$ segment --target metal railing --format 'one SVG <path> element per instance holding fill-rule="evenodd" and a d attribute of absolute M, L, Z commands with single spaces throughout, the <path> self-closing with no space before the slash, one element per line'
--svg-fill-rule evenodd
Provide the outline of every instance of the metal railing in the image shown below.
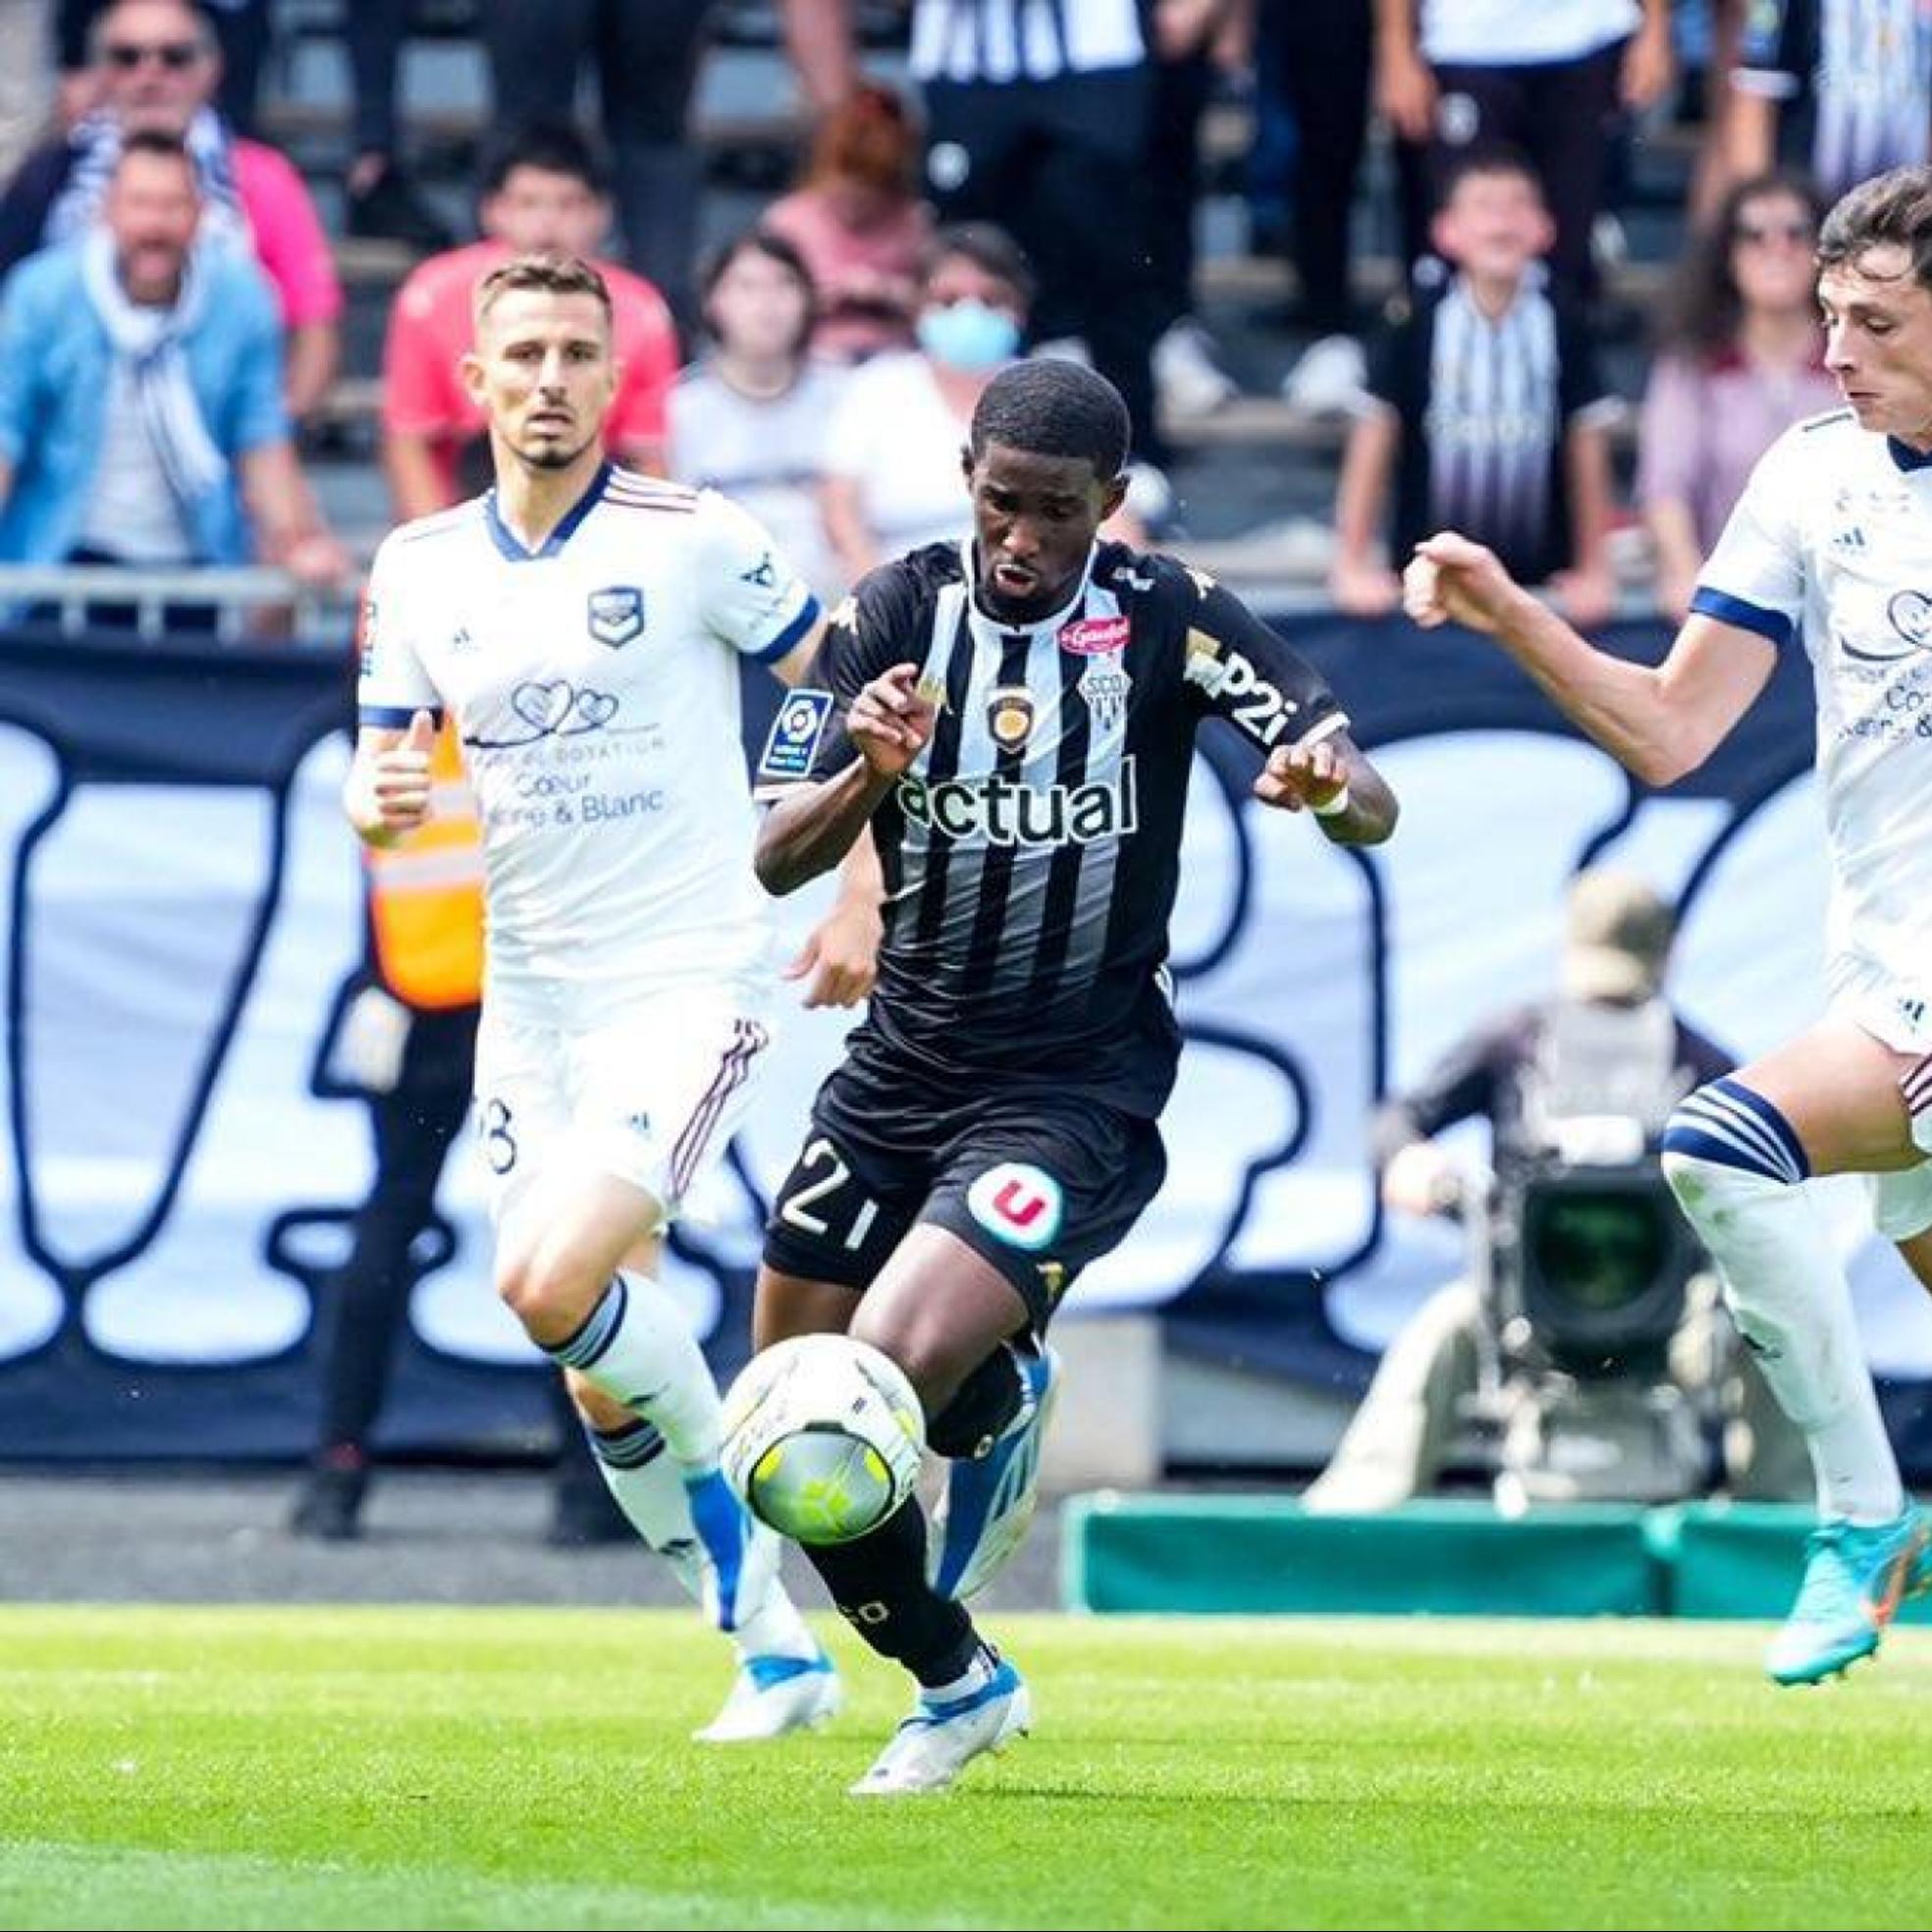
<path fill-rule="evenodd" d="M 170 623 L 171 613 L 187 609 L 210 615 L 192 626 L 195 635 L 210 634 L 219 643 L 237 645 L 269 641 L 341 650 L 354 627 L 355 585 L 326 591 L 300 583 L 280 569 L 259 566 L 146 568 L 69 564 L 49 565 L 4 564 L 0 566 L 0 600 L 17 629 L 50 631 L 68 639 L 98 632 L 103 626 L 88 611 L 109 606 L 132 613 L 132 633 L 149 642 L 180 638 L 186 627 Z"/>

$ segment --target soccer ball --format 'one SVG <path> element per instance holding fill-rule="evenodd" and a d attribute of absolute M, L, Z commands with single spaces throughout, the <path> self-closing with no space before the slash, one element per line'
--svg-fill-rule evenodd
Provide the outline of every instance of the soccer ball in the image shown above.
<path fill-rule="evenodd" d="M 860 1537 L 887 1519 L 913 1493 L 924 1446 L 924 1419 L 918 1396 L 904 1372 L 882 1351 L 847 1336 L 823 1332 L 784 1340 L 753 1357 L 724 1398 L 722 1469 L 731 1486 L 758 1520 L 803 1544 L 838 1544 Z"/>

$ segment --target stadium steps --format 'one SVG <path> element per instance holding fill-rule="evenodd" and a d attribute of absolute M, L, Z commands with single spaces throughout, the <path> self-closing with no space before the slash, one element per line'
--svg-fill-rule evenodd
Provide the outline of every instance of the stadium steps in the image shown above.
<path fill-rule="evenodd" d="M 1790 1610 L 1814 1514 L 1808 1506 L 1756 1503 L 1556 1505 L 1507 1519 L 1483 1501 L 1430 1500 L 1374 1516 L 1310 1516 L 1291 1495 L 1123 1495 L 1103 1492 L 1068 1498 L 1063 1514 L 1062 1585 L 1065 1608 L 1097 1612 L 1242 1614 L 1665 1615 L 1703 1619 L 1778 1619 Z M 1932 1596 L 1905 1605 L 1904 1621 L 1932 1624 Z"/>

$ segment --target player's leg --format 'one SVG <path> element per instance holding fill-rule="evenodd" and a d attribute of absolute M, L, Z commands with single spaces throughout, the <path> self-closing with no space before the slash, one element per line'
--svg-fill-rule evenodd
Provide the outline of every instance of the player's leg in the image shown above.
<path fill-rule="evenodd" d="M 982 1591 L 1021 1545 L 1036 1509 L 1043 1445 L 1058 1394 L 1059 1362 L 1044 1339 L 1053 1311 L 1080 1271 L 1117 1246 L 1158 1190 L 1166 1159 L 1155 1123 L 1093 1102 L 1051 1102 L 1036 1098 L 982 1106 L 971 1130 L 957 1139 L 922 1218 L 955 1235 L 1004 1277 L 1028 1313 L 973 1368 L 928 1430 L 936 1449 L 952 1459 L 935 1518 L 931 1575 L 940 1592 L 965 1599 Z"/>
<path fill-rule="evenodd" d="M 1899 1083 L 1912 1061 L 1847 1019 L 1832 1017 L 1787 1046 L 1690 1096 L 1673 1116 L 1664 1141 L 1664 1165 L 1680 1203 L 1715 1261 L 1737 1324 L 1780 1406 L 1805 1437 L 1815 1471 L 1821 1518 L 1797 1604 L 1768 1658 L 1769 1673 L 1780 1683 L 1814 1682 L 1872 1652 L 1904 1594 L 1927 1583 L 1926 1529 L 1905 1494 L 1877 1404 L 1845 1274 L 1827 1228 L 1801 1188 L 1807 1178 L 1845 1172 L 1887 1173 L 1919 1161 Z"/>
<path fill-rule="evenodd" d="M 536 1345 L 660 1437 L 687 1491 L 693 1528 L 710 1561 L 716 1622 L 731 1631 L 770 1583 L 758 1573 L 748 1520 L 718 1470 L 721 1424 L 719 1393 L 684 1311 L 656 1278 L 661 1231 L 689 1186 L 722 1150 L 739 1115 L 765 1031 L 722 1002 L 653 1002 L 613 1025 L 568 1036 L 486 1022 L 478 1049 L 479 1123 L 496 1188 L 498 1290 Z"/>
<path fill-rule="evenodd" d="M 919 1685 L 914 1709 L 853 1793 L 886 1796 L 942 1790 L 977 1756 L 997 1749 L 1030 1725 L 1030 1701 L 1019 1673 L 983 1640 L 963 1605 L 934 1589 L 927 1575 L 928 1526 L 916 1495 L 869 1534 L 844 1544 L 808 1546 L 806 1553 L 841 1613 L 872 1649 L 905 1667 Z M 759 1282 L 759 1334 L 767 1339 L 810 1331 L 809 1322 L 841 1326 L 891 1356 L 912 1379 L 928 1419 L 928 1439 L 945 1436 L 943 1419 L 959 1388 L 1027 1317 L 1026 1306 L 1000 1273 L 945 1230 L 920 1225 L 907 1234 L 853 1311 L 850 1286 L 781 1272 L 773 1266 L 774 1241 Z"/>
<path fill-rule="evenodd" d="M 823 1724 L 840 1708 L 844 1694 L 831 1660 L 798 1612 L 777 1575 L 780 1540 L 773 1531 L 753 1525 L 745 1550 L 746 1578 L 739 1593 L 743 1606 L 731 1632 L 739 1668 L 723 1709 L 694 1736 L 705 1743 L 753 1743 Z M 666 1560 L 691 1598 L 716 1616 L 716 1567 L 698 1536 L 684 1475 L 654 1426 L 571 1370 L 565 1375 L 600 1471 L 616 1502 L 643 1540 Z"/>

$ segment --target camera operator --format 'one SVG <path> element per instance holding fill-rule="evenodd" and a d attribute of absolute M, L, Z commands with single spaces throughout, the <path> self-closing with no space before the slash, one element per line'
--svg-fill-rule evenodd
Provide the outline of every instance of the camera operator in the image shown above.
<path fill-rule="evenodd" d="M 1807 1494 L 1803 1461 L 1780 1473 L 1784 1435 L 1720 1311 L 1686 1278 L 1693 1264 L 1654 1156 L 1664 1123 L 1682 1096 L 1732 1068 L 1730 1058 L 1677 1016 L 1662 993 L 1675 923 L 1670 907 L 1639 879 L 1605 867 L 1580 872 L 1570 891 L 1560 988 L 1554 996 L 1496 1016 L 1453 1048 L 1416 1091 L 1385 1102 L 1372 1129 L 1383 1203 L 1396 1213 L 1465 1215 L 1473 1247 L 1468 1274 L 1433 1293 L 1391 1342 L 1330 1464 L 1302 1499 L 1311 1513 L 1368 1513 L 1392 1508 L 1433 1487 L 1468 1420 L 1485 1420 L 1501 1431 L 1500 1472 L 1528 1496 L 1682 1493 L 1701 1485 L 1708 1460 L 1692 1417 L 1716 1412 L 1721 1396 L 1743 1410 L 1725 1444 L 1735 1491 Z M 1491 1123 L 1493 1183 L 1478 1187 L 1435 1135 L 1477 1116 Z M 1591 1332 L 1610 1333 L 1640 1297 L 1663 1316 L 1653 1351 L 1587 1345 Z M 1645 1438 L 1670 1417 L 1682 1418 L 1678 1442 L 1653 1463 Z M 1555 1448 L 1563 1424 L 1592 1411 L 1591 1435 Z M 1527 1471 L 1566 1453 L 1596 1463 L 1595 1469 Z"/>

